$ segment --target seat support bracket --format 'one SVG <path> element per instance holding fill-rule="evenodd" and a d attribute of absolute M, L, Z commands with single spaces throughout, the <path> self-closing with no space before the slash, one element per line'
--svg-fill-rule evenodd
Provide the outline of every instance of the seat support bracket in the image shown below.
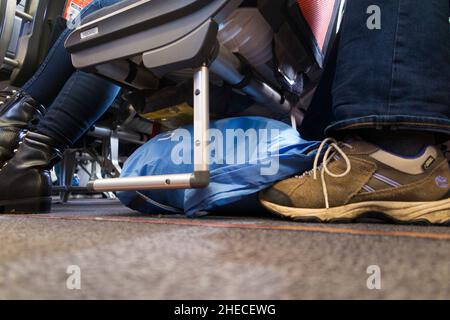
<path fill-rule="evenodd" d="M 112 191 L 118 191 L 164 189 L 180 189 L 203 188 L 208 187 L 210 178 L 209 171 L 209 154 L 208 150 L 209 136 L 209 68 L 205 65 L 194 71 L 194 86 L 193 90 L 194 98 L 194 172 L 182 174 L 134 177 L 95 180 L 88 183 L 87 188 L 91 191 L 99 192 Z"/>

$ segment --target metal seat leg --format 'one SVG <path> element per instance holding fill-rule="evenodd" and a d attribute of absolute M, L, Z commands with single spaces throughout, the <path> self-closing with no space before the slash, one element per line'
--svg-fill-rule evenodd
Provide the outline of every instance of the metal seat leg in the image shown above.
<path fill-rule="evenodd" d="M 209 155 L 208 148 L 209 116 L 209 70 L 207 66 L 203 66 L 194 72 L 194 172 L 182 174 L 136 177 L 107 179 L 93 181 L 88 184 L 88 189 L 101 192 L 110 191 L 145 190 L 158 189 L 176 189 L 203 188 L 209 186 Z"/>

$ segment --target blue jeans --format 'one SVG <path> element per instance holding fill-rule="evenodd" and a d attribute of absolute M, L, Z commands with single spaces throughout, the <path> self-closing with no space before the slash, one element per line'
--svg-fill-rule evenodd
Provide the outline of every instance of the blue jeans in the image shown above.
<path fill-rule="evenodd" d="M 64 146 L 71 145 L 85 133 L 111 105 L 121 88 L 96 75 L 85 73 L 81 71 L 76 71 L 72 65 L 70 54 L 65 50 L 64 43 L 71 30 L 67 28 L 56 41 L 43 62 L 36 72 L 22 88 L 35 99 L 47 107 L 47 113 L 36 130 L 53 138 Z M 98 10 L 121 1 L 122 0 L 94 0 L 85 7 L 81 14 L 82 18 Z"/>
<path fill-rule="evenodd" d="M 327 135 L 338 135 L 343 132 L 360 129 L 415 130 L 450 134 L 450 42 L 449 23 L 450 9 L 448 0 L 348 0 L 341 28 L 340 39 L 330 59 L 305 121 L 303 131 L 308 138 L 315 138 L 321 135 L 316 129 L 325 130 Z M 367 8 L 372 5 L 377 5 L 381 10 L 381 29 L 370 30 L 367 26 Z"/>

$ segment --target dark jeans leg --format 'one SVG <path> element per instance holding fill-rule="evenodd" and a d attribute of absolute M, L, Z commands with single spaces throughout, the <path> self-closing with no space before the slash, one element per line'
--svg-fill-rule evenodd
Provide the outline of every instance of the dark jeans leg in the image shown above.
<path fill-rule="evenodd" d="M 58 93 L 75 70 L 72 65 L 70 54 L 66 50 L 64 46 L 65 41 L 71 31 L 70 29 L 66 29 L 60 36 L 54 44 L 43 62 L 35 73 L 22 88 L 25 91 L 42 104 L 47 107 L 48 107 L 55 98 Z M 106 6 L 119 2 L 121 0 L 94 0 L 82 10 L 81 17 L 83 18 L 92 13 Z"/>
<path fill-rule="evenodd" d="M 334 43 L 327 60 L 323 74 L 314 94 L 313 98 L 300 128 L 301 137 L 307 140 L 321 140 L 325 139 L 325 130 L 335 119 L 332 110 L 333 99 L 332 94 L 332 89 L 336 71 L 337 54 L 340 40 L 340 33 Z"/>
<path fill-rule="evenodd" d="M 343 21 L 341 38 L 338 51 L 336 75 L 332 86 L 333 110 L 336 121 L 327 129 L 327 133 L 331 134 L 344 130 L 373 128 L 393 130 L 397 129 L 431 131 L 450 134 L 450 69 L 449 0 L 349 0 Z M 369 30 L 366 24 L 368 17 L 367 8 L 372 5 L 378 5 L 381 10 L 381 30 Z"/>
<path fill-rule="evenodd" d="M 64 42 L 70 30 L 66 29 L 60 36 L 52 47 L 44 61 L 36 72 L 22 87 L 22 89 L 43 105 L 48 106 L 74 71 L 70 56 L 64 48 Z"/>
<path fill-rule="evenodd" d="M 81 71 L 76 71 L 68 80 L 48 110 L 44 118 L 37 127 L 37 131 L 46 135 L 54 139 L 59 143 L 61 147 L 69 146 L 76 142 L 98 119 L 109 107 L 112 103 L 120 90 L 119 87 L 104 79 L 96 75 L 85 73 Z"/>

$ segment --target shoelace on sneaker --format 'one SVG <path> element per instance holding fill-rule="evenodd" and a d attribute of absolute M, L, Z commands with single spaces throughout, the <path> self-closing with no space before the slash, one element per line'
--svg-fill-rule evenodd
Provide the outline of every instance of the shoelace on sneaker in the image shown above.
<path fill-rule="evenodd" d="M 312 171 L 314 180 L 317 180 L 317 173 L 320 169 L 321 175 L 321 179 L 326 208 L 330 209 L 328 190 L 326 183 L 325 177 L 325 173 L 332 177 L 337 178 L 341 178 L 346 176 L 350 173 L 351 169 L 351 163 L 348 157 L 342 149 L 341 146 L 345 146 L 352 149 L 353 148 L 351 145 L 339 142 L 333 138 L 327 138 L 322 142 L 317 151 L 317 154 L 314 161 L 314 165 Z M 330 161 L 334 159 L 338 153 L 346 163 L 346 171 L 340 174 L 333 173 L 329 170 L 328 165 Z M 322 163 L 319 167 L 319 162 L 322 153 L 326 146 L 327 148 L 324 154 Z"/>

